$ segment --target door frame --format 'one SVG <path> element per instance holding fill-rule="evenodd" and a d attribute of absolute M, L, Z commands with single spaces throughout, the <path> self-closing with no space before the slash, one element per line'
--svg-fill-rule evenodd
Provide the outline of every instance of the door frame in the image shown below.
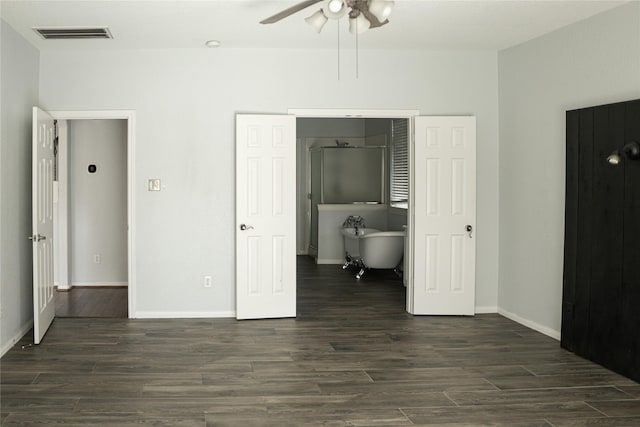
<path fill-rule="evenodd" d="M 409 261 L 405 264 L 407 271 L 404 272 L 407 278 L 406 283 L 406 297 L 405 308 L 408 313 L 412 314 L 413 302 L 413 264 L 414 232 L 413 234 L 414 210 L 411 204 L 413 199 L 414 183 L 414 179 L 412 171 L 413 160 L 414 128 L 414 118 L 420 115 L 419 110 L 353 109 L 288 109 L 288 114 L 294 115 L 298 118 L 385 118 L 389 119 L 400 118 L 407 119 L 409 128 L 408 133 L 408 145 L 409 149 L 408 158 L 409 186 L 409 191 L 410 199 L 407 211 L 407 222 L 409 233 L 407 236 L 409 253 L 405 253 L 405 258 Z"/>
<path fill-rule="evenodd" d="M 128 318 L 136 318 L 136 267 L 135 256 L 136 252 L 135 231 L 135 158 L 135 137 L 136 131 L 135 110 L 54 110 L 48 112 L 54 119 L 67 121 L 72 120 L 127 120 L 127 221 L 128 225 L 127 239 L 128 293 Z M 68 240 L 63 238 L 59 245 L 54 249 L 68 254 Z M 66 273 L 63 268 L 63 277 L 69 277 L 67 258 L 59 260 L 59 264 L 66 266 Z M 58 136 L 68 138 L 68 132 L 63 132 Z M 68 147 L 64 147 L 67 158 L 69 153 Z"/>

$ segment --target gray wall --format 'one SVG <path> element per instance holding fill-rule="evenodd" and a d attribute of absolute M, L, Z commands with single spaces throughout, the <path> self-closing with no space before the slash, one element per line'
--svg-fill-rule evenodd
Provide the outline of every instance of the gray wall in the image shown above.
<path fill-rule="evenodd" d="M 366 136 L 387 135 L 387 141 L 390 141 L 391 135 L 391 119 L 383 118 L 369 118 L 371 119 L 366 119 L 364 132 Z"/>
<path fill-rule="evenodd" d="M 32 276 L 31 263 L 32 245 L 26 237 L 31 234 L 31 129 L 32 107 L 38 104 L 39 68 L 39 53 L 7 24 L 0 19 L 0 29 L 1 75 L 0 79 L 1 119 L 0 164 L 0 308 L 1 312 L 0 329 L 0 354 L 4 354 L 6 350 L 30 328 L 33 314 L 32 295 Z"/>
<path fill-rule="evenodd" d="M 242 111 L 285 113 L 291 108 L 416 109 L 426 115 L 449 114 L 474 114 L 478 120 L 478 239 L 477 306 L 497 308 L 497 150 L 498 146 L 497 71 L 497 53 L 488 51 L 360 51 L 359 80 L 348 64 L 344 64 L 343 79 L 337 81 L 334 76 L 335 50 L 279 49 L 203 49 L 109 51 L 53 50 L 41 52 L 41 101 L 50 110 L 81 109 L 136 109 L 135 203 L 136 281 L 136 305 L 132 316 L 227 315 L 235 309 L 235 262 L 234 255 L 235 169 L 234 115 Z M 380 76 L 394 76 L 394 90 L 375 94 L 369 88 L 379 81 Z M 160 192 L 146 192 L 146 180 L 160 177 L 167 188 Z M 202 288 L 203 275 L 212 275 L 214 287 Z M 313 94 L 309 95 L 309 82 L 313 82 Z"/>
<path fill-rule="evenodd" d="M 359 118 L 342 118 L 338 119 L 324 118 L 298 118 L 296 121 L 296 133 L 298 138 L 315 137 L 319 138 L 326 137 L 362 137 L 365 129 L 365 119 Z"/>
<path fill-rule="evenodd" d="M 70 188 L 71 278 L 72 285 L 121 285 L 127 283 L 127 122 L 123 120 L 74 120 L 69 122 Z M 95 164 L 97 168 L 96 173 L 88 173 L 89 164 Z M 95 254 L 100 256 L 100 264 L 94 261 Z"/>
<path fill-rule="evenodd" d="M 502 313 L 558 338 L 561 320 L 564 226 L 565 129 L 565 110 L 631 99 L 640 98 L 640 2 L 633 2 L 513 48 L 499 53 L 500 96 L 500 243 L 499 306 Z"/>

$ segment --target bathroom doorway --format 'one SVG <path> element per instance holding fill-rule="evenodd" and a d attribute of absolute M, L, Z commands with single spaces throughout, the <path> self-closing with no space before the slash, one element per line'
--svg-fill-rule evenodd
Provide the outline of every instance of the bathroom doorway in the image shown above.
<path fill-rule="evenodd" d="M 407 224 L 408 204 L 408 140 L 409 118 L 366 118 L 362 117 L 314 118 L 297 118 L 297 255 L 311 255 L 318 264 L 341 264 L 345 261 L 342 249 L 342 237 L 325 228 L 332 227 L 338 219 L 341 224 L 348 215 L 359 215 L 364 217 L 366 226 L 385 231 L 403 231 Z M 323 230 L 318 231 L 319 223 L 318 204 L 324 220 L 320 226 Z M 331 214 L 325 213 L 325 208 L 331 210 Z"/>
<path fill-rule="evenodd" d="M 361 291 L 367 290 L 361 303 L 381 309 L 378 297 L 386 301 L 387 309 L 404 312 L 406 308 L 406 290 L 403 279 L 391 270 L 371 270 L 359 281 L 355 277 L 360 269 L 353 267 L 341 268 L 345 261 L 343 239 L 339 229 L 347 215 L 358 215 L 364 218 L 366 226 L 383 231 L 404 231 L 408 223 L 408 204 L 406 198 L 397 204 L 391 196 L 393 162 L 404 161 L 403 171 L 408 193 L 408 149 L 412 112 L 405 112 L 386 115 L 375 113 L 305 117 L 296 112 L 297 170 L 297 212 L 298 294 L 298 307 L 302 314 L 315 302 L 331 296 L 347 304 L 350 294 L 340 295 L 346 290 L 359 286 Z M 400 160 L 397 152 L 393 152 L 393 121 L 397 129 L 404 126 L 404 157 Z M 327 170 L 328 180 L 321 179 L 333 192 L 319 197 L 316 192 L 324 186 L 317 182 L 320 178 L 312 171 L 320 169 L 320 164 Z M 365 187 L 358 187 L 358 169 L 363 171 Z M 334 166 L 326 165 L 335 157 L 339 158 Z M 336 287 L 326 286 L 328 277 Z M 315 283 L 319 284 L 317 289 L 309 289 Z M 400 270 L 405 270 L 403 261 Z M 316 282 L 323 277 L 324 281 Z"/>

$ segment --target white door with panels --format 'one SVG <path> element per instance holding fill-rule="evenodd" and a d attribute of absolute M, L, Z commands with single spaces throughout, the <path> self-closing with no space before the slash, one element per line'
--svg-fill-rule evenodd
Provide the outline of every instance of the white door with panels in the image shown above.
<path fill-rule="evenodd" d="M 236 120 L 236 319 L 296 317 L 296 118 L 292 115 L 267 115 L 237 114 Z"/>
<path fill-rule="evenodd" d="M 46 112 L 34 106 L 33 112 L 32 145 L 32 234 L 29 238 L 33 244 L 33 297 L 34 319 L 34 343 L 39 344 L 52 322 L 55 315 L 53 258 L 54 239 L 53 232 L 53 210 L 54 194 L 53 187 L 55 162 L 54 155 L 54 148 L 55 128 L 54 119 Z"/>
<path fill-rule="evenodd" d="M 413 181 L 411 210 L 413 242 L 413 282 L 411 288 L 412 295 L 408 308 L 410 313 L 422 315 L 473 315 L 475 311 L 475 258 L 476 154 L 476 117 L 457 116 L 453 117 L 414 117 L 415 138 L 412 156 Z"/>

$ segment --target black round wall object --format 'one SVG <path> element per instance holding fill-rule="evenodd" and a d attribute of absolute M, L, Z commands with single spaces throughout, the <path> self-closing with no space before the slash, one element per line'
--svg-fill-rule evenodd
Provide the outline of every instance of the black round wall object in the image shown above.
<path fill-rule="evenodd" d="M 97 166 L 94 164 L 90 164 L 88 167 L 88 172 L 93 174 L 94 173 L 97 171 Z"/>

